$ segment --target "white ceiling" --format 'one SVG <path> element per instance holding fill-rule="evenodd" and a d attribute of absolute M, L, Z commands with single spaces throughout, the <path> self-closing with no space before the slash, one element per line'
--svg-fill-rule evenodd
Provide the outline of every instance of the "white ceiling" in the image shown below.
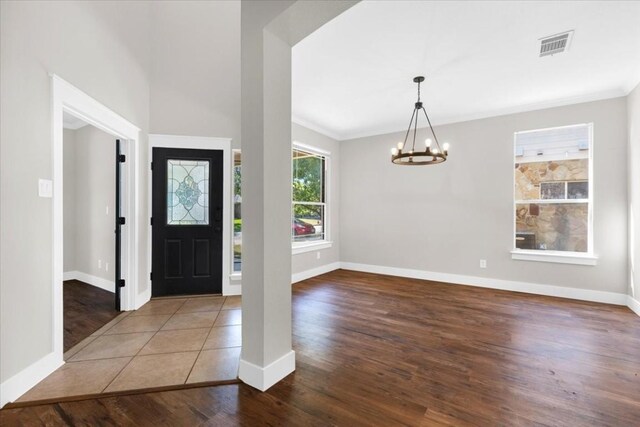
<path fill-rule="evenodd" d="M 416 86 L 411 79 L 417 75 L 424 75 L 427 79 L 422 85 L 423 100 L 434 125 L 626 95 L 640 80 L 640 2 L 578 2 L 542 1 L 538 2 L 390 1 L 361 1 L 294 47 L 292 61 L 293 83 L 293 121 L 340 140 L 404 130 L 408 125 L 416 95 Z M 542 58 L 538 56 L 539 38 L 575 29 L 569 52 Z"/>
<path fill-rule="evenodd" d="M 66 129 L 76 130 L 88 125 L 88 124 L 81 119 L 76 117 L 69 113 L 63 110 L 63 127 Z"/>

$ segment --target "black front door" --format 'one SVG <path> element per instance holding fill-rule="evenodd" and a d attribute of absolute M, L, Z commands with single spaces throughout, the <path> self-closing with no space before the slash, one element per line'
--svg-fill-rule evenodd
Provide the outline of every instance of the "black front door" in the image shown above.
<path fill-rule="evenodd" d="M 205 150 L 162 148 L 153 148 L 152 165 L 152 296 L 200 294 L 218 294 L 222 292 L 223 183 L 223 156 L 221 150 Z"/>

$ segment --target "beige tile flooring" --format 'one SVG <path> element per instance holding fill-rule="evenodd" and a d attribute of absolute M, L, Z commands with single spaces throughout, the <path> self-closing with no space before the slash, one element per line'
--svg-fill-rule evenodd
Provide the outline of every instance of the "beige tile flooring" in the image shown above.
<path fill-rule="evenodd" d="M 123 313 L 64 354 L 66 363 L 20 398 L 19 402 L 158 387 L 235 379 L 237 375 L 241 348 L 241 300 L 239 296 L 173 298 L 152 300 L 136 311 Z"/>

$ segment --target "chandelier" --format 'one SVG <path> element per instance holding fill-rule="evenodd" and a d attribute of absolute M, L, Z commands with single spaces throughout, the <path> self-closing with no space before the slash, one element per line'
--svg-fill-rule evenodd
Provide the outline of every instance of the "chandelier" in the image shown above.
<path fill-rule="evenodd" d="M 397 147 L 391 148 L 391 156 L 392 163 L 400 165 L 428 165 L 442 163 L 447 159 L 449 147 L 449 144 L 445 142 L 441 147 L 422 102 L 420 100 L 420 85 L 426 78 L 419 76 L 412 80 L 418 84 L 418 98 L 415 104 L 410 123 L 403 142 L 398 142 Z M 419 111 L 423 111 L 433 137 L 433 142 L 431 138 L 425 139 L 425 150 L 420 149 L 416 150 L 416 139 L 418 124 Z M 413 125 L 413 137 L 410 149 L 404 151 L 407 146 L 407 140 L 412 130 Z"/>

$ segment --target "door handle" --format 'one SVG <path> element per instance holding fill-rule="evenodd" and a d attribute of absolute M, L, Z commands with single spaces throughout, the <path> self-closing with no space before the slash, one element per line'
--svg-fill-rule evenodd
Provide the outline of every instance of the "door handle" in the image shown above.
<path fill-rule="evenodd" d="M 217 207 L 214 216 L 214 220 L 219 222 L 220 221 L 222 220 L 222 216 L 221 207 Z"/>

